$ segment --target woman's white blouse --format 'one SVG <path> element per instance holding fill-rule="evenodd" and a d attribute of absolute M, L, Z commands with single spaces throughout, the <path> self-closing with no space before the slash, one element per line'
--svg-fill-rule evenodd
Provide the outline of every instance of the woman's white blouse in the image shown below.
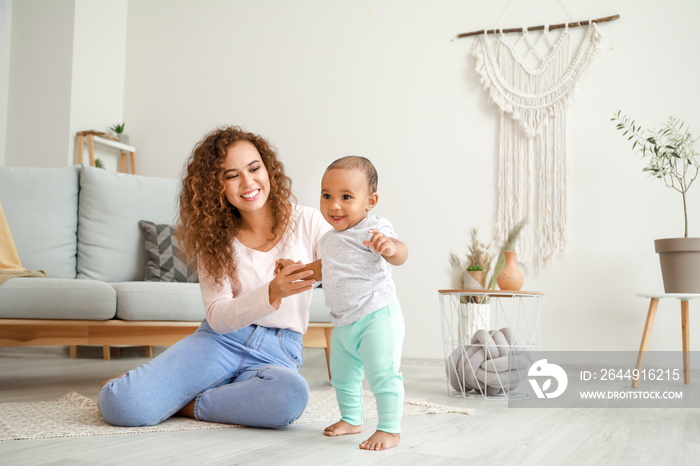
<path fill-rule="evenodd" d="M 309 307 L 312 296 L 312 290 L 284 298 L 278 311 L 269 304 L 269 283 L 274 277 L 274 267 L 278 258 L 285 258 L 308 263 L 320 259 L 320 237 L 331 228 L 318 210 L 303 206 L 294 206 L 292 213 L 292 220 L 279 243 L 269 251 L 263 252 L 248 248 L 238 241 L 234 240 L 238 283 L 234 286 L 225 278 L 222 285 L 216 285 L 201 267 L 199 271 L 200 285 L 206 313 L 206 318 L 211 328 L 220 333 L 228 333 L 254 324 L 267 327 L 289 329 L 303 334 L 307 331 L 309 316 Z"/>

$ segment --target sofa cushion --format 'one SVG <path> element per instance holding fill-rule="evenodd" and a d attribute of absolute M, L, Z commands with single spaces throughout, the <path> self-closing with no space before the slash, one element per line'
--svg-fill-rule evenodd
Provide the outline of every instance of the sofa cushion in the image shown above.
<path fill-rule="evenodd" d="M 0 201 L 23 267 L 31 270 L 38 269 L 44 270 L 50 278 L 76 278 L 76 241 L 78 218 L 78 190 L 79 166 L 61 168 L 0 167 Z"/>
<path fill-rule="evenodd" d="M 157 223 L 174 223 L 176 216 L 177 197 L 179 184 L 178 180 L 146 177 L 106 171 L 83 164 L 80 179 L 77 262 L 78 278 L 88 278 L 110 282 L 139 281 L 144 279 L 145 263 L 145 255 L 142 235 L 138 225 L 139 220 L 147 220 Z"/>
<path fill-rule="evenodd" d="M 139 225 L 144 237 L 144 245 L 146 256 L 145 280 L 160 282 L 181 282 L 198 283 L 197 261 L 187 264 L 178 243 L 175 232 L 175 227 L 167 224 L 157 224 L 147 221 L 140 221 Z"/>
<path fill-rule="evenodd" d="M 62 279 L 50 278 L 13 278 L 0 285 L 0 318 L 25 319 L 51 319 L 106 320 L 114 318 L 116 306 L 116 292 L 107 283 L 91 280 Z"/>
<path fill-rule="evenodd" d="M 116 292 L 117 300 L 117 306 L 116 317 L 125 320 L 163 320 L 186 321 L 200 321 L 204 319 L 205 312 L 199 284 L 191 283 L 137 282 L 111 283 Z"/>

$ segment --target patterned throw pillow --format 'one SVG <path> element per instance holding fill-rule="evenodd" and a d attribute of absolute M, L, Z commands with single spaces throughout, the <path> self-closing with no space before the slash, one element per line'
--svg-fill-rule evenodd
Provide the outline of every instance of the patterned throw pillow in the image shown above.
<path fill-rule="evenodd" d="M 184 263 L 184 256 L 177 243 L 174 226 L 165 224 L 155 224 L 149 221 L 139 221 L 139 226 L 144 235 L 144 244 L 146 255 L 146 266 L 145 281 L 172 282 L 187 282 L 194 283 L 198 282 L 196 260 L 189 264 Z"/>

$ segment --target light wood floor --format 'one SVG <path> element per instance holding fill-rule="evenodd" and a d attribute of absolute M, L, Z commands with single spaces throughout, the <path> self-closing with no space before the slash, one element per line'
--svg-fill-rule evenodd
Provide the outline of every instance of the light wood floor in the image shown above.
<path fill-rule="evenodd" d="M 376 428 L 376 421 L 368 421 L 365 427 L 366 434 L 333 438 L 323 437 L 323 424 L 298 424 L 283 430 L 250 429 L 212 430 L 0 442 L 0 464 L 5 465 L 205 465 L 356 465 L 373 464 L 406 465 L 602 465 L 695 465 L 700 463 L 700 409 L 508 409 L 504 401 L 466 400 L 447 396 L 442 361 L 409 359 L 402 364 L 407 398 L 423 398 L 436 403 L 475 408 L 475 417 L 455 414 L 406 417 L 403 421 L 402 444 L 386 452 L 364 452 L 356 446 Z M 96 400 L 100 382 L 146 361 L 142 348 L 123 348 L 119 357 L 103 362 L 101 348 L 79 348 L 78 359 L 70 360 L 66 348 L 0 348 L 0 402 L 43 400 L 54 400 L 72 390 Z M 329 384 L 322 350 L 306 349 L 303 372 L 312 390 L 327 389 Z"/>

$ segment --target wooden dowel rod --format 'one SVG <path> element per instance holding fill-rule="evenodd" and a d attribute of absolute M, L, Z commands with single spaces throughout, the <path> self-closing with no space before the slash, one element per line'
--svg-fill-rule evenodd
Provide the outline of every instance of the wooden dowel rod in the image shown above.
<path fill-rule="evenodd" d="M 607 22 L 616 20 L 620 18 L 619 14 L 614 15 L 591 20 L 587 20 L 575 22 L 549 25 L 549 30 L 563 28 L 567 26 L 570 28 L 588 25 L 592 22 L 597 23 Z M 457 35 L 457 38 L 461 38 L 481 34 L 493 34 L 499 32 L 505 33 L 522 32 L 524 28 L 509 28 L 507 29 L 495 29 L 474 31 Z M 544 30 L 545 25 L 539 25 L 525 28 L 528 31 Z"/>

